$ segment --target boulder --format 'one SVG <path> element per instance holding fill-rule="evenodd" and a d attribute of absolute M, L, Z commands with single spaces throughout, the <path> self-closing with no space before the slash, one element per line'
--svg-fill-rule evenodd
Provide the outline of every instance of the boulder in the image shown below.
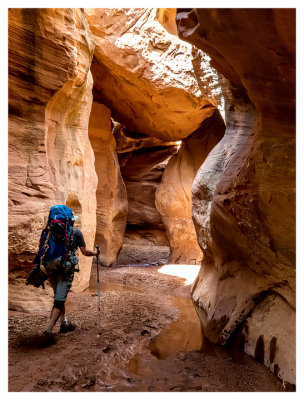
<path fill-rule="evenodd" d="M 16 9 L 9 9 L 9 133 L 8 138 L 9 228 L 9 271 L 19 271 L 15 276 L 22 281 L 31 267 L 33 258 L 38 248 L 41 231 L 46 223 L 50 206 L 57 204 L 65 204 L 73 209 L 80 217 L 78 225 L 83 232 L 88 247 L 93 247 L 96 227 L 96 204 L 95 195 L 97 180 L 94 168 L 94 156 L 88 136 L 88 121 L 92 100 L 92 77 L 89 69 L 94 51 L 94 41 L 83 13 L 80 9 Z M 92 259 L 81 257 L 80 264 L 80 273 L 75 277 L 74 290 L 80 290 L 88 286 Z M 10 300 L 14 304 L 14 293 L 18 293 L 18 287 L 14 284 L 15 290 L 10 290 Z"/>
<path fill-rule="evenodd" d="M 94 79 L 94 99 L 110 108 L 115 119 L 127 126 L 129 130 L 145 134 L 164 140 L 178 140 L 186 137 L 197 129 L 203 120 L 211 116 L 215 110 L 220 99 L 219 88 L 216 75 L 209 65 L 209 57 L 186 43 L 181 42 L 177 37 L 169 34 L 157 20 L 158 9 L 85 9 L 86 16 L 93 34 L 96 45 L 91 71 Z"/>
<path fill-rule="evenodd" d="M 278 377 L 290 383 L 295 384 L 295 149 L 295 10 L 263 9 L 181 9 L 176 13 L 179 36 L 207 52 L 212 57 L 212 65 L 227 78 L 222 80 L 222 88 L 225 96 L 226 132 L 224 138 L 211 152 L 197 174 L 192 191 L 193 199 L 193 217 L 200 245 L 204 253 L 201 270 L 192 288 L 192 295 L 204 327 L 205 334 L 212 342 L 224 344 L 231 340 L 241 332 L 244 350 L 275 370 Z"/>

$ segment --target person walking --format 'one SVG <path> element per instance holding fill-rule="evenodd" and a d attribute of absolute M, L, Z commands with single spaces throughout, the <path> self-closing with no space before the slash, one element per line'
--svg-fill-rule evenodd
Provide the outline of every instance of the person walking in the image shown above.
<path fill-rule="evenodd" d="M 76 269 L 79 259 L 75 254 L 78 247 L 84 256 L 90 257 L 99 255 L 100 251 L 97 245 L 93 251 L 87 248 L 82 232 L 78 229 L 74 228 L 74 224 L 78 217 L 73 213 L 71 209 L 65 206 L 53 206 L 50 211 L 47 228 L 42 232 L 38 254 L 35 258 L 34 262 L 40 264 L 40 269 L 45 272 L 54 292 L 54 302 L 49 321 L 43 333 L 47 340 L 47 344 L 52 344 L 55 340 L 52 331 L 57 321 L 60 320 L 60 333 L 67 333 L 76 329 L 76 325 L 68 321 L 66 314 L 65 303 L 74 278 L 75 271 L 80 271 Z"/>

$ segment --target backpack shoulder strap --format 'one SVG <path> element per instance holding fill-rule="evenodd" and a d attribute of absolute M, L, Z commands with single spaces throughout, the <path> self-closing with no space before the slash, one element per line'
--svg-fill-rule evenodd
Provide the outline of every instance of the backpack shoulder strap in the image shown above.
<path fill-rule="evenodd" d="M 71 226 L 70 237 L 70 246 L 69 244 L 70 250 L 70 254 L 72 255 L 74 254 L 76 250 L 75 245 L 75 233 L 76 229 L 72 227 Z"/>

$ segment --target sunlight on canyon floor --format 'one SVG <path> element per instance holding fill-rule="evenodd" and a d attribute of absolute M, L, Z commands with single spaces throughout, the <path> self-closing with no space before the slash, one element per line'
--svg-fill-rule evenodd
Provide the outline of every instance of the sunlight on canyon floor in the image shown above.
<path fill-rule="evenodd" d="M 198 274 L 200 267 L 200 265 L 196 265 L 176 264 L 168 264 L 158 269 L 158 272 L 163 274 L 175 276 L 180 277 L 186 279 L 185 283 L 184 284 L 185 286 L 193 283 L 193 282 Z"/>

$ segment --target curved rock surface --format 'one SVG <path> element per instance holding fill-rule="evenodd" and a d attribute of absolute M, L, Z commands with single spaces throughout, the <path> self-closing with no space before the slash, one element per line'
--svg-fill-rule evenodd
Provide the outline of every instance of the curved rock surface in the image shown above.
<path fill-rule="evenodd" d="M 211 116 L 215 110 L 220 98 L 219 88 L 215 71 L 209 66 L 209 57 L 198 51 L 167 32 L 158 21 L 156 9 L 84 9 L 96 44 L 93 63 L 91 68 L 94 80 L 94 98 L 112 110 L 114 118 L 135 132 L 142 133 L 164 140 L 178 140 L 186 137 L 198 128 L 203 120 Z M 199 76 L 197 68 L 193 65 L 199 65 Z"/>
<path fill-rule="evenodd" d="M 160 8 L 158 9 L 157 10 L 157 19 L 160 23 L 166 30 L 168 32 L 173 35 L 178 35 L 177 27 L 176 22 L 176 8 Z"/>
<path fill-rule="evenodd" d="M 93 56 L 94 42 L 83 12 L 76 9 L 9 9 L 9 182 L 9 268 L 13 273 L 15 284 L 10 286 L 10 300 L 14 302 L 15 295 L 18 291 L 17 279 L 25 276 L 37 250 L 41 231 L 46 222 L 50 206 L 57 204 L 65 204 L 72 207 L 80 217 L 78 224 L 83 231 L 88 247 L 93 247 L 96 227 L 96 207 L 95 194 L 97 182 L 94 166 L 94 156 L 88 136 L 88 121 L 92 100 L 92 78 L 89 68 Z M 75 278 L 74 289 L 78 290 L 88 286 L 92 259 L 81 257 L 81 271 Z M 32 290 L 28 287 L 27 294 Z"/>
<path fill-rule="evenodd" d="M 192 198 L 191 191 L 194 179 L 198 170 L 213 147 L 220 141 L 224 134 L 225 129 L 225 125 L 218 110 L 213 116 L 203 122 L 201 127 L 195 132 L 187 138 L 183 140 L 179 150 L 176 154 L 171 157 L 166 167 L 161 184 L 157 189 L 156 198 L 156 206 L 161 215 L 163 222 L 165 226 L 170 245 L 170 256 L 169 263 L 188 264 L 200 264 L 202 257 L 202 252 L 198 244 L 195 230 L 192 219 Z"/>
<path fill-rule="evenodd" d="M 201 258 L 201 251 L 196 244 L 191 218 L 191 188 L 193 180 L 193 219 L 203 257 L 200 273 L 192 288 L 192 295 L 208 338 L 215 343 L 235 342 L 285 381 L 295 384 L 295 69 L 294 10 L 246 9 L 210 9 L 178 10 L 177 17 L 179 35 L 210 55 L 209 56 L 166 32 L 161 24 L 175 34 L 171 9 L 9 9 L 9 302 L 11 309 L 28 309 L 47 304 L 51 297 L 49 287 L 42 305 L 39 291 L 24 286 L 24 278 L 30 267 L 50 206 L 54 204 L 68 204 L 80 217 L 77 225 L 83 231 L 88 248 L 93 248 L 96 228 L 96 188 L 97 192 L 97 240 L 102 242 L 103 262 L 110 265 L 119 251 L 126 222 L 126 191 L 121 178 L 110 121 L 110 108 L 115 119 L 125 124 L 132 133 L 131 137 L 117 141 L 124 173 L 135 200 L 140 197 L 148 212 L 139 214 L 131 202 L 130 222 L 143 228 L 139 233 L 146 240 L 147 234 L 144 228 L 149 220 L 154 228 L 165 222 L 172 250 L 172 261 L 182 260 L 177 252 L 188 252 L 187 263 Z M 184 139 L 179 152 L 170 159 L 157 198 L 162 221 L 154 205 L 154 194 L 172 141 Z M 88 286 L 92 259 L 80 256 L 81 273 L 74 278 L 73 290 L 82 290 Z M 225 119 L 227 127 L 224 138 L 216 145 L 224 130 L 218 115 L 221 93 L 226 97 Z M 212 65 L 224 76 L 220 82 Z M 155 150 L 158 140 L 169 142 Z M 148 196 L 141 188 L 148 182 Z M 95 102 L 92 107 L 93 73 Z M 95 57 L 91 67 L 95 39 L 96 43 Z"/>
<path fill-rule="evenodd" d="M 128 207 L 127 228 L 124 238 L 124 243 L 127 244 L 169 246 L 169 244 L 163 223 L 160 215 L 155 205 L 155 193 L 159 185 L 166 165 L 171 155 L 176 152 L 178 147 L 177 142 L 171 141 L 163 141 L 146 135 L 128 131 L 124 125 L 114 122 L 114 128 L 113 132 L 116 140 L 117 145 L 116 149 L 124 181 L 126 185 L 128 200 Z"/>
<path fill-rule="evenodd" d="M 116 151 L 116 141 L 111 128 L 111 111 L 102 104 L 93 102 L 89 123 L 89 137 L 94 151 L 95 159 L 95 168 L 98 179 L 98 183 L 96 195 L 97 206 L 96 217 L 96 242 L 100 247 L 100 259 L 103 264 L 107 266 L 115 262 L 118 254 L 123 244 L 123 239 L 126 226 L 126 222 L 128 211 L 128 204 L 126 188 L 122 177 Z"/>
<path fill-rule="evenodd" d="M 193 215 L 200 245 L 204 252 L 204 257 L 199 275 L 192 288 L 192 293 L 202 320 L 207 337 L 216 343 L 224 343 L 235 335 L 237 327 L 245 351 L 270 367 L 272 371 L 282 379 L 295 384 L 295 39 L 295 10 L 263 9 L 250 10 L 192 9 L 179 9 L 177 15 L 179 36 L 207 52 L 212 58 L 212 63 L 229 81 L 223 80 L 223 89 L 226 99 L 226 120 L 227 128 L 224 138 L 211 152 L 197 174 L 193 189 Z"/>
<path fill-rule="evenodd" d="M 128 212 L 127 223 L 128 231 L 125 239 L 125 243 L 168 245 L 164 226 L 160 215 L 155 205 L 155 193 L 161 181 L 166 166 L 171 155 L 175 153 L 178 147 L 176 142 L 170 141 L 163 141 L 159 139 L 152 138 L 143 134 L 138 134 L 129 131 L 119 123 L 114 128 L 114 134 L 117 141 L 117 151 L 123 178 L 126 185 L 128 200 Z"/>

